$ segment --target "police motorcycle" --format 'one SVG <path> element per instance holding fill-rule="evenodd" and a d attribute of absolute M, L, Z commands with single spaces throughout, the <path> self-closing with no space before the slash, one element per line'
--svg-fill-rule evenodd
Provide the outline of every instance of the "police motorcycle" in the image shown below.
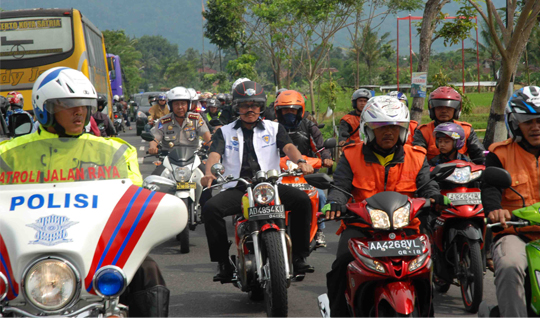
<path fill-rule="evenodd" d="M 0 283 L 0 316 L 34 317 L 47 316 L 85 317 L 126 316 L 129 308 L 120 302 L 120 297 L 132 280 L 141 263 L 153 248 L 175 236 L 187 224 L 187 211 L 180 199 L 168 194 L 177 184 L 163 177 L 157 183 L 162 192 L 153 192 L 132 184 L 124 158 L 113 158 L 118 149 L 100 142 L 73 138 L 57 138 L 27 143 L 2 153 L 3 162 L 0 166 Z M 23 165 L 28 170 L 16 170 Z"/>
<path fill-rule="evenodd" d="M 484 175 L 484 182 L 488 183 L 501 189 L 510 189 L 521 197 L 524 207 L 513 211 L 511 220 L 506 222 L 506 224 L 518 227 L 533 225 L 540 225 L 540 202 L 534 204 L 526 207 L 524 197 L 511 187 L 512 179 L 509 173 L 504 169 L 496 167 L 486 167 Z M 528 270 L 525 279 L 525 289 L 528 317 L 540 317 L 540 240 L 531 241 L 526 244 L 526 254 L 528 266 Z M 501 317 L 498 306 L 490 306 L 485 299 L 480 304 L 478 312 L 478 317 Z M 492 223 L 490 219 L 486 217 L 487 227 L 496 232 L 502 230 L 501 223 Z"/>
<path fill-rule="evenodd" d="M 355 202 L 353 195 L 335 186 L 330 178 L 324 174 L 312 174 L 305 177 L 306 181 L 313 186 L 322 189 L 333 188 L 350 196 L 352 200 L 347 205 L 347 212 L 335 219 L 359 228 L 365 236 L 361 238 L 351 238 L 348 243 L 350 252 L 354 259 L 347 267 L 347 286 L 344 296 L 347 300 L 347 304 L 350 315 L 356 317 L 433 317 L 432 286 L 432 276 L 433 268 L 430 238 L 425 234 L 420 233 L 418 227 L 420 222 L 416 218 L 421 214 L 429 211 L 430 201 L 424 198 L 410 198 L 397 192 L 388 191 L 380 192 L 361 202 Z M 449 176 L 455 170 L 455 165 L 439 165 L 434 170 L 430 180 L 441 180 Z M 318 297 L 320 310 L 322 317 L 331 317 L 329 300 L 327 294 L 323 294 Z"/>
<path fill-rule="evenodd" d="M 225 169 L 221 163 L 215 163 L 211 169 L 212 174 L 217 177 L 217 183 L 205 189 L 206 190 L 221 186 L 227 183 L 237 181 L 246 184 L 246 192 L 242 199 L 241 214 L 232 217 L 235 230 L 235 240 L 237 251 L 237 256 L 230 256 L 235 268 L 232 280 L 223 283 L 231 283 L 242 291 L 247 292 L 251 300 L 265 300 L 267 316 L 285 317 L 288 313 L 288 294 L 287 289 L 294 277 L 292 259 L 292 243 L 287 231 L 287 212 L 281 203 L 278 191 L 278 181 L 281 177 L 293 175 L 301 175 L 303 172 L 286 172 L 280 174 L 278 170 L 261 171 L 257 172 L 251 182 L 242 178 L 235 178 L 231 175 L 224 176 Z"/>
<path fill-rule="evenodd" d="M 206 151 L 204 147 L 191 147 L 183 145 L 177 145 L 168 151 L 160 149 L 158 153 L 161 163 L 164 167 L 161 177 L 171 180 L 176 182 L 176 189 L 174 195 L 183 200 L 188 210 L 188 226 L 183 229 L 176 237 L 180 244 L 180 249 L 181 253 L 189 253 L 190 249 L 189 244 L 189 230 L 194 231 L 199 224 L 202 224 L 201 217 L 201 207 L 199 204 L 199 200 L 202 193 L 202 187 L 200 180 L 204 175 L 199 167 L 201 164 L 201 157 L 206 156 Z M 145 178 L 145 187 L 154 191 L 154 181 L 156 176 L 151 175 Z M 145 132 L 140 135 L 145 141 L 154 141 L 154 136 L 150 133 Z"/>

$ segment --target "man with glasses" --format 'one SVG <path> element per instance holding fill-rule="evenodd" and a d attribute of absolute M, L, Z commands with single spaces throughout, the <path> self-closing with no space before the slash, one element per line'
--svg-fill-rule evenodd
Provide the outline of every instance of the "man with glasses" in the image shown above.
<path fill-rule="evenodd" d="M 292 142 L 283 126 L 276 122 L 260 119 L 260 114 L 264 112 L 266 101 L 266 96 L 261 85 L 251 81 L 247 81 L 233 88 L 233 110 L 240 117 L 235 121 L 222 127 L 213 135 L 207 163 L 205 176 L 201 179 L 201 185 L 210 186 L 215 177 L 211 172 L 212 165 L 221 161 L 225 169 L 225 174 L 247 179 L 251 179 L 257 171 L 280 170 L 280 149 L 306 174 L 313 173 L 313 168 L 303 160 L 301 154 Z M 218 262 L 218 274 L 213 278 L 222 282 L 230 282 L 233 275 L 234 269 L 229 257 L 229 245 L 224 217 L 241 213 L 241 202 L 246 189 L 244 183 L 230 182 L 223 186 L 223 191 L 208 201 L 203 207 L 202 213 L 212 262 Z M 309 254 L 309 233 L 311 218 L 311 204 L 308 195 L 300 190 L 280 184 L 278 189 L 281 200 L 286 210 L 292 211 L 289 215 L 292 227 L 291 234 L 294 272 L 299 273 L 312 272 L 313 268 L 306 263 L 306 258 Z"/>

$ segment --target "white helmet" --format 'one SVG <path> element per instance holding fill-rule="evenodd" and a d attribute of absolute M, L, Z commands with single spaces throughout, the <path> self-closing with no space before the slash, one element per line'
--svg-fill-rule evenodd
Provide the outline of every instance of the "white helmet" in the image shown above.
<path fill-rule="evenodd" d="M 114 95 L 113 97 L 113 101 L 115 102 L 119 102 L 120 101 L 120 97 L 118 95 Z"/>
<path fill-rule="evenodd" d="M 193 88 L 188 88 L 188 90 L 190 94 L 193 101 L 195 101 L 199 99 L 198 95 L 195 89 Z"/>
<path fill-rule="evenodd" d="M 238 85 L 243 82 L 251 81 L 250 79 L 246 78 L 240 78 L 236 80 L 232 85 L 231 90 L 231 94 L 232 94 L 237 85 Z"/>
<path fill-rule="evenodd" d="M 184 87 L 179 86 L 172 89 L 167 92 L 167 98 L 170 111 L 172 112 L 172 102 L 176 100 L 184 100 L 188 101 L 188 111 L 191 107 L 192 101 L 192 97 L 190 92 L 189 91 L 189 90 Z"/>
<path fill-rule="evenodd" d="M 62 106 L 63 109 L 68 108 L 84 106 L 88 107 L 87 115 L 85 119 L 85 126 L 89 123 L 92 111 L 97 107 L 97 94 L 94 87 L 87 77 L 80 71 L 65 67 L 56 67 L 46 71 L 38 77 L 33 86 L 32 95 L 32 102 L 34 113 L 37 119 L 45 128 L 55 124 L 54 116 L 55 110 L 55 106 Z"/>
<path fill-rule="evenodd" d="M 385 96 L 377 96 L 372 98 L 368 101 L 361 114 L 360 132 L 364 134 L 366 143 L 375 141 L 375 137 L 373 129 L 389 125 L 396 125 L 400 126 L 399 139 L 403 145 L 407 140 L 409 129 L 408 129 L 410 120 L 408 108 L 395 97 Z"/>

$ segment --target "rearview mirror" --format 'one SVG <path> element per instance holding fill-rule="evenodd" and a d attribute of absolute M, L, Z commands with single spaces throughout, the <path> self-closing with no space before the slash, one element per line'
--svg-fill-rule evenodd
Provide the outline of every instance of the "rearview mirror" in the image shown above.
<path fill-rule="evenodd" d="M 511 176 L 507 170 L 501 168 L 495 167 L 487 167 L 484 172 L 483 177 L 483 181 L 492 186 L 502 189 L 507 189 L 512 185 L 512 181 Z"/>
<path fill-rule="evenodd" d="M 225 170 L 224 166 L 220 163 L 215 163 L 211 168 L 211 173 L 215 176 L 219 176 L 224 174 Z"/>
<path fill-rule="evenodd" d="M 327 149 L 334 148 L 337 146 L 337 142 L 335 138 L 329 138 L 324 142 L 323 147 Z"/>
<path fill-rule="evenodd" d="M 308 184 L 309 184 L 314 187 L 321 189 L 329 189 L 331 186 L 333 181 L 327 174 L 321 173 L 317 173 L 315 174 L 305 175 L 304 178 Z"/>
<path fill-rule="evenodd" d="M 147 132 L 143 132 L 141 135 L 141 138 L 146 141 L 154 141 L 155 138 L 154 137 L 152 133 Z"/>
<path fill-rule="evenodd" d="M 434 179 L 437 181 L 445 179 L 453 173 L 457 166 L 456 164 L 452 163 L 448 163 L 444 164 L 441 164 L 436 166 L 430 173 L 430 179 Z"/>
<path fill-rule="evenodd" d="M 320 123 L 317 127 L 320 129 L 323 129 L 325 126 L 325 124 L 323 123 L 321 125 Z"/>
<path fill-rule="evenodd" d="M 32 122 L 32 118 L 26 113 L 15 113 L 10 116 L 9 124 L 8 128 L 13 137 L 16 137 L 28 134 L 32 132 L 33 128 Z"/>

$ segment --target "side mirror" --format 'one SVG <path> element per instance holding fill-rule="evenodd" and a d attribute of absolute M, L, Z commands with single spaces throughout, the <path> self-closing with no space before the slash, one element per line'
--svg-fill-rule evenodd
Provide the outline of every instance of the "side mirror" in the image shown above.
<path fill-rule="evenodd" d="M 325 124 L 323 123 L 321 125 L 320 123 L 317 127 L 320 129 L 323 129 L 325 126 Z"/>
<path fill-rule="evenodd" d="M 215 163 L 211 168 L 211 173 L 215 176 L 222 176 L 225 171 L 225 170 L 224 166 L 220 163 Z"/>
<path fill-rule="evenodd" d="M 143 183 L 143 187 L 149 190 L 172 194 L 175 194 L 176 192 L 177 183 L 174 181 L 164 177 L 154 175 L 150 175 L 144 179 Z"/>
<path fill-rule="evenodd" d="M 327 149 L 335 148 L 337 146 L 337 142 L 335 138 L 330 138 L 324 141 L 323 147 Z"/>
<path fill-rule="evenodd" d="M 10 116 L 9 125 L 9 130 L 14 137 L 25 135 L 31 133 L 33 129 L 32 120 L 29 114 L 23 113 L 15 113 Z"/>
<path fill-rule="evenodd" d="M 154 141 L 155 138 L 154 137 L 152 133 L 147 132 L 143 132 L 141 135 L 141 138 L 146 141 Z"/>
<path fill-rule="evenodd" d="M 451 175 L 454 171 L 456 169 L 457 165 L 453 163 L 448 163 L 444 164 L 441 164 L 436 166 L 430 173 L 430 178 L 438 181 L 446 178 Z"/>
<path fill-rule="evenodd" d="M 304 177 L 307 183 L 317 188 L 322 189 L 329 189 L 334 181 L 326 174 L 322 173 L 317 173 L 315 174 L 305 175 Z"/>
<path fill-rule="evenodd" d="M 495 167 L 487 167 L 483 174 L 483 181 L 490 185 L 494 186 L 501 189 L 506 189 L 511 187 L 512 183 L 511 176 L 507 170 L 501 168 Z"/>

